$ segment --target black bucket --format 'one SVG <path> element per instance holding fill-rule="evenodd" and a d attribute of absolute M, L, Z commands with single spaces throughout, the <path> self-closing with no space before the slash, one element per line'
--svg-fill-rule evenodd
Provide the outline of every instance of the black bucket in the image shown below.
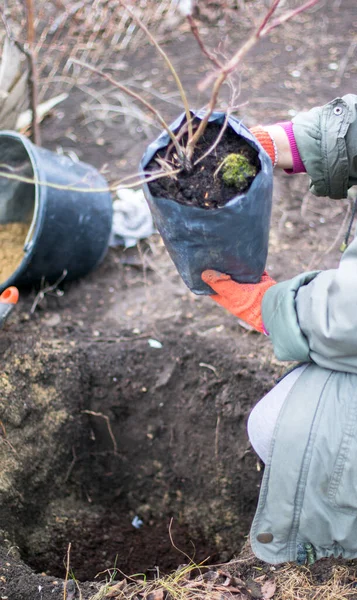
<path fill-rule="evenodd" d="M 201 273 L 207 269 L 213 269 L 229 274 L 236 281 L 254 283 L 259 281 L 264 270 L 267 256 L 272 200 L 273 175 L 271 159 L 248 129 L 237 118 L 229 117 L 228 126 L 240 136 L 257 151 L 261 168 L 247 191 L 236 196 L 223 206 L 216 209 L 206 210 L 202 208 L 180 204 L 173 199 L 153 196 L 149 188 L 149 184 L 144 183 L 143 188 L 157 228 L 176 267 L 187 286 L 196 294 L 212 294 L 212 289 L 201 280 Z M 140 171 L 144 171 L 158 150 L 167 147 L 170 142 L 168 134 L 164 131 L 147 149 L 140 164 Z M 209 121 L 223 125 L 225 117 L 224 113 L 214 112 Z M 172 131 L 178 132 L 185 119 L 185 115 L 181 115 L 171 126 Z M 202 112 L 195 115 L 198 119 L 202 118 Z"/>
<path fill-rule="evenodd" d="M 1 131 L 0 136 L 0 171 L 6 173 L 12 177 L 0 176 L 0 224 L 4 231 L 13 226 L 19 225 L 24 232 L 24 239 L 20 241 L 20 251 L 19 260 L 14 269 L 4 280 L 0 280 L 0 292 L 12 284 L 19 287 L 31 285 L 44 279 L 49 282 L 53 282 L 66 272 L 65 280 L 72 280 L 85 275 L 102 260 L 107 250 L 112 223 L 112 199 L 106 181 L 95 168 L 85 163 L 75 161 L 67 156 L 57 154 L 34 145 L 24 136 L 12 131 Z M 35 180 L 35 184 L 24 180 Z"/>

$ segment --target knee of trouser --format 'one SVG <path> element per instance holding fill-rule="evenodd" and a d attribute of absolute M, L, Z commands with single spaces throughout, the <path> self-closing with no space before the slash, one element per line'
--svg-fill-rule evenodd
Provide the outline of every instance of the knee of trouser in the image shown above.
<path fill-rule="evenodd" d="M 248 418 L 247 425 L 247 429 L 248 437 L 253 447 L 254 447 L 254 440 L 256 440 L 258 436 L 259 424 L 259 404 L 257 404 L 252 410 Z"/>
<path fill-rule="evenodd" d="M 253 448 L 263 462 L 266 463 L 269 455 L 272 438 L 273 428 L 269 425 L 269 421 L 267 417 L 266 410 L 267 408 L 264 403 L 260 402 L 253 409 L 248 419 L 247 425 L 248 437 Z"/>

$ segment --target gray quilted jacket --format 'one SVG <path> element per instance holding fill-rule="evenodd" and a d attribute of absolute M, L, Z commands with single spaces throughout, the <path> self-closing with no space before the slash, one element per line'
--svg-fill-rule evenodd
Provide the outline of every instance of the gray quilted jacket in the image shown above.
<path fill-rule="evenodd" d="M 279 417 L 263 479 L 258 507 L 251 530 L 251 542 L 255 554 L 264 561 L 275 563 L 297 560 L 312 544 L 316 559 L 330 555 L 357 558 L 357 237 L 343 254 L 338 269 L 305 273 L 271 287 L 263 298 L 263 319 L 278 359 L 310 363 L 290 391 Z M 357 95 L 347 95 L 326 105 L 298 115 L 294 120 L 294 132 L 301 156 L 311 180 L 311 189 L 315 194 L 335 198 L 346 197 L 348 188 L 357 183 Z"/>

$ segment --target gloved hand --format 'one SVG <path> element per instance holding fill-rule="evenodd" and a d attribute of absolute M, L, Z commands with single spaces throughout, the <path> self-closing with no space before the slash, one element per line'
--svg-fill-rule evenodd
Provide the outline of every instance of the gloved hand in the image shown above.
<path fill-rule="evenodd" d="M 213 270 L 207 270 L 202 273 L 202 280 L 211 287 L 217 294 L 210 296 L 213 300 L 225 308 L 234 315 L 244 321 L 258 331 L 267 334 L 262 320 L 261 307 L 262 300 L 265 293 L 270 287 L 277 283 L 264 271 L 260 282 L 255 284 L 234 282 L 229 275 Z"/>

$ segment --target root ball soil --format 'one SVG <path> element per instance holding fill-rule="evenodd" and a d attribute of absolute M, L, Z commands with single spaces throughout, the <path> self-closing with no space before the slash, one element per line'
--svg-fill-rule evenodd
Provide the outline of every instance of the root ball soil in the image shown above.
<path fill-rule="evenodd" d="M 223 206 L 239 193 L 243 193 L 249 189 L 254 177 L 248 176 L 244 185 L 238 190 L 235 186 L 226 185 L 222 179 L 222 169 L 218 170 L 225 158 L 231 154 L 241 154 L 246 157 L 257 172 L 261 169 L 257 151 L 232 130 L 227 128 L 217 146 L 189 172 L 182 171 L 175 177 L 165 177 L 149 183 L 150 190 L 153 196 L 170 198 L 180 203 L 207 209 L 215 209 Z M 193 159 L 193 163 L 213 146 L 221 132 L 222 126 L 213 123 L 208 126 L 195 151 Z M 148 171 L 158 171 L 158 164 L 155 158 L 148 165 Z M 165 149 L 158 152 L 156 156 L 165 159 L 167 150 Z"/>

